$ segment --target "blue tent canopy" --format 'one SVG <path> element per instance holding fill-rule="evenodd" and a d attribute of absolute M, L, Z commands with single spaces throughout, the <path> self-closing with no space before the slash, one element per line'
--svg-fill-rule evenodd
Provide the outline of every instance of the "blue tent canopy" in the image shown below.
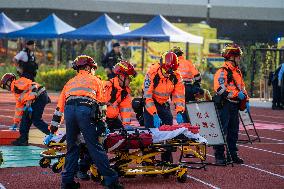
<path fill-rule="evenodd" d="M 0 38 L 5 37 L 7 33 L 8 33 L 18 30 L 22 29 L 23 28 L 19 25 L 15 23 L 2 12 L 0 15 Z"/>
<path fill-rule="evenodd" d="M 180 29 L 172 24 L 161 15 L 157 15 L 157 16 L 153 18 L 153 19 L 143 26 L 142 27 L 130 32 L 120 35 L 119 35 L 115 38 L 120 39 L 131 39 L 138 40 L 142 38 L 144 39 L 156 41 L 161 41 L 182 42 L 186 42 L 202 44 L 203 42 L 203 38 L 186 32 Z"/>
<path fill-rule="evenodd" d="M 73 31 L 62 34 L 60 37 L 70 39 L 74 39 L 93 40 L 106 40 L 113 39 L 115 35 L 126 33 L 126 31 L 122 26 L 117 23 L 106 14 L 104 14 L 94 21 L 77 29 Z"/>
<path fill-rule="evenodd" d="M 46 18 L 35 25 L 15 32 L 9 33 L 8 36 L 10 38 L 15 38 L 20 37 L 32 39 L 46 39 L 57 38 L 60 34 L 74 30 L 76 28 L 74 28 L 61 20 L 55 14 L 51 14 Z"/>

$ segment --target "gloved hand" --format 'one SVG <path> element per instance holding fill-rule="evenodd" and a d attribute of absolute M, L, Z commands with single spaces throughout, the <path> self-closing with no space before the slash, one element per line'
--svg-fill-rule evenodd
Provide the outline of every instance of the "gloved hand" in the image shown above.
<path fill-rule="evenodd" d="M 105 136 L 107 136 L 110 132 L 110 131 L 107 127 L 105 131 Z"/>
<path fill-rule="evenodd" d="M 238 94 L 238 98 L 241 100 L 244 100 L 246 96 L 245 95 L 241 90 Z"/>
<path fill-rule="evenodd" d="M 125 130 L 133 130 L 135 129 L 131 126 L 129 125 L 125 125 L 127 126 L 124 126 Z"/>
<path fill-rule="evenodd" d="M 249 113 L 250 111 L 250 106 L 249 102 L 246 102 L 246 108 Z"/>
<path fill-rule="evenodd" d="M 10 130 L 16 131 L 18 125 L 17 124 L 13 124 L 13 125 L 9 127 L 9 131 Z"/>
<path fill-rule="evenodd" d="M 161 124 L 161 120 L 158 115 L 158 114 L 155 113 L 153 116 L 154 127 L 157 128 L 159 128 Z"/>
<path fill-rule="evenodd" d="M 44 142 L 45 145 L 48 145 L 53 137 L 53 133 L 52 135 L 51 133 L 45 137 L 43 142 Z"/>
<path fill-rule="evenodd" d="M 178 124 L 180 124 L 184 122 L 183 117 L 181 112 L 179 112 L 176 116 L 176 120 Z"/>

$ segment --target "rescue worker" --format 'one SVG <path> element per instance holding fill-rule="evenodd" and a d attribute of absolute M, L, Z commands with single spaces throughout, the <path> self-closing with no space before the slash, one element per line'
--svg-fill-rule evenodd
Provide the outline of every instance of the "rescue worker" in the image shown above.
<path fill-rule="evenodd" d="M 89 153 L 93 162 L 94 162 L 100 173 L 104 178 L 104 184 L 105 188 L 124 188 L 118 182 L 118 176 L 116 172 L 111 169 L 106 152 L 99 141 L 100 134 L 98 122 L 99 104 L 104 98 L 102 93 L 103 87 L 101 80 L 96 77 L 92 74 L 97 65 L 91 57 L 85 55 L 81 55 L 76 58 L 73 63 L 73 67 L 78 73 L 75 77 L 69 80 L 64 87 L 60 95 L 58 103 L 50 126 L 50 130 L 53 135 L 57 130 L 64 112 L 66 127 L 66 131 L 67 151 L 65 165 L 65 169 L 62 175 L 62 182 L 61 189 L 72 189 L 79 188 L 80 184 L 74 181 L 74 176 L 77 172 L 79 155 L 79 148 L 76 142 L 78 136 L 81 132 L 85 141 Z M 47 137 L 44 143 L 49 143 L 52 137 Z"/>
<path fill-rule="evenodd" d="M 113 70 L 116 76 L 108 81 L 106 81 L 104 89 L 105 93 L 105 101 L 107 105 L 106 118 L 107 127 L 111 132 L 115 129 L 119 129 L 123 127 L 128 130 L 134 129 L 130 126 L 132 110 L 131 105 L 131 94 L 130 96 L 131 91 L 129 85 L 132 78 L 136 76 L 136 72 L 132 64 L 127 61 L 123 60 L 114 66 Z M 87 173 L 90 167 L 91 162 L 88 154 L 86 149 L 85 151 L 83 146 L 81 152 L 82 150 L 81 157 L 79 163 L 79 169 L 76 176 L 82 180 L 89 180 L 89 176 Z"/>
<path fill-rule="evenodd" d="M 171 50 L 177 55 L 179 62 L 178 71 L 179 71 L 182 77 L 185 88 L 185 101 L 186 103 L 190 101 L 196 101 L 196 97 L 202 96 L 204 95 L 204 91 L 201 87 L 201 74 L 190 60 L 186 60 L 183 55 L 184 54 L 183 50 L 179 47 L 175 47 Z"/>
<path fill-rule="evenodd" d="M 119 129 L 123 127 L 127 127 L 127 129 L 131 129 L 131 125 L 130 127 L 132 113 L 133 111 L 131 105 L 132 98 L 131 97 L 131 90 L 129 85 L 133 77 L 135 77 L 137 73 L 136 72 L 133 65 L 129 61 L 122 60 L 114 66 L 113 71 L 116 76 L 108 81 L 107 81 L 105 89 L 106 93 L 107 100 L 106 98 L 107 105 L 106 122 L 111 132 L 115 129 Z"/>
<path fill-rule="evenodd" d="M 241 164 L 244 162 L 238 155 L 237 150 L 238 152 L 237 146 L 239 127 L 239 110 L 242 104 L 244 104 L 249 112 L 249 98 L 246 90 L 241 71 L 240 72 L 239 66 L 242 54 L 242 50 L 239 46 L 235 44 L 230 45 L 226 46 L 221 55 L 226 59 L 223 65 L 215 74 L 214 79 L 214 90 L 222 101 L 218 106 L 219 108 L 219 113 L 223 132 L 227 142 L 230 155 L 232 159 L 231 160 L 229 156 L 227 151 L 227 161 L 226 161 L 224 153 L 225 150 L 224 145 L 218 145 L 214 146 L 216 164 L 220 164 L 222 165 L 232 161 L 237 164 Z"/>
<path fill-rule="evenodd" d="M 106 73 L 107 73 L 108 79 L 115 77 L 115 75 L 112 70 L 113 67 L 122 60 L 122 56 L 121 52 L 120 45 L 119 43 L 115 43 L 112 45 L 113 49 L 110 52 L 106 54 L 102 61 L 102 64 L 105 69 Z"/>
<path fill-rule="evenodd" d="M 24 49 L 17 54 L 13 59 L 13 61 L 16 65 L 17 72 L 20 77 L 24 77 L 33 81 L 35 81 L 35 79 L 37 72 L 38 67 L 34 53 L 35 47 L 35 42 L 30 40 L 31 41 L 27 41 L 27 42 Z"/>
<path fill-rule="evenodd" d="M 22 146 L 28 146 L 28 137 L 30 128 L 33 123 L 40 131 L 46 134 L 50 133 L 48 129 L 48 124 L 43 121 L 42 116 L 45 107 L 50 101 L 50 100 L 45 89 L 45 87 L 41 86 L 37 83 L 33 82 L 29 79 L 22 77 L 16 80 L 16 76 L 12 73 L 5 73 L 1 80 L 1 88 L 11 91 L 14 95 L 16 100 L 16 104 L 14 120 L 14 124 L 10 128 L 10 130 L 15 130 L 20 125 L 19 129 L 20 133 L 20 137 L 16 140 L 12 142 L 13 145 Z"/>
<path fill-rule="evenodd" d="M 282 63 L 276 70 L 274 74 L 273 75 L 272 81 L 273 93 L 272 109 L 275 110 L 281 110 L 283 109 L 283 105 L 281 105 L 281 88 L 284 86 L 281 86 L 283 76 L 284 72 L 284 63 Z"/>
<path fill-rule="evenodd" d="M 173 117 L 171 112 L 170 107 L 169 101 L 171 97 L 174 104 L 177 115 L 175 116 L 178 124 L 185 122 L 183 117 L 185 109 L 185 91 L 181 76 L 177 70 L 178 68 L 178 57 L 172 52 L 165 52 L 160 59 L 160 63 L 152 65 L 146 75 L 144 83 L 144 93 L 145 103 L 144 120 L 144 124 L 146 128 L 158 128 L 162 124 L 169 125 L 173 125 Z M 171 152 L 167 151 L 167 152 L 162 154 L 162 160 L 172 162 Z"/>

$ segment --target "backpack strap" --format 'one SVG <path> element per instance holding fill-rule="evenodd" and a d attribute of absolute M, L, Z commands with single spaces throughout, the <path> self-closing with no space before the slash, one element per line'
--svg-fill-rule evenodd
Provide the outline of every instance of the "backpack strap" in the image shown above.
<path fill-rule="evenodd" d="M 154 86 L 153 84 L 154 89 L 158 86 L 160 79 L 160 77 L 158 73 L 156 73 L 155 78 L 154 76 L 153 82 Z M 169 78 L 171 82 L 172 82 L 174 86 L 178 83 L 178 79 L 177 79 L 176 75 L 172 74 Z"/>

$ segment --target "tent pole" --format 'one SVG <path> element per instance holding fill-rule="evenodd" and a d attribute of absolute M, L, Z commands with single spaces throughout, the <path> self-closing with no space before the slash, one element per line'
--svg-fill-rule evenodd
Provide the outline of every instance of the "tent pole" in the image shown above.
<path fill-rule="evenodd" d="M 186 42 L 186 60 L 189 60 L 189 42 Z"/>
<path fill-rule="evenodd" d="M 142 60 L 142 71 L 144 71 L 144 63 L 145 59 L 144 61 L 145 57 L 144 59 L 145 55 L 145 42 L 142 36 L 141 40 L 142 46 L 141 45 L 142 51 L 142 58 L 141 56 Z"/>

